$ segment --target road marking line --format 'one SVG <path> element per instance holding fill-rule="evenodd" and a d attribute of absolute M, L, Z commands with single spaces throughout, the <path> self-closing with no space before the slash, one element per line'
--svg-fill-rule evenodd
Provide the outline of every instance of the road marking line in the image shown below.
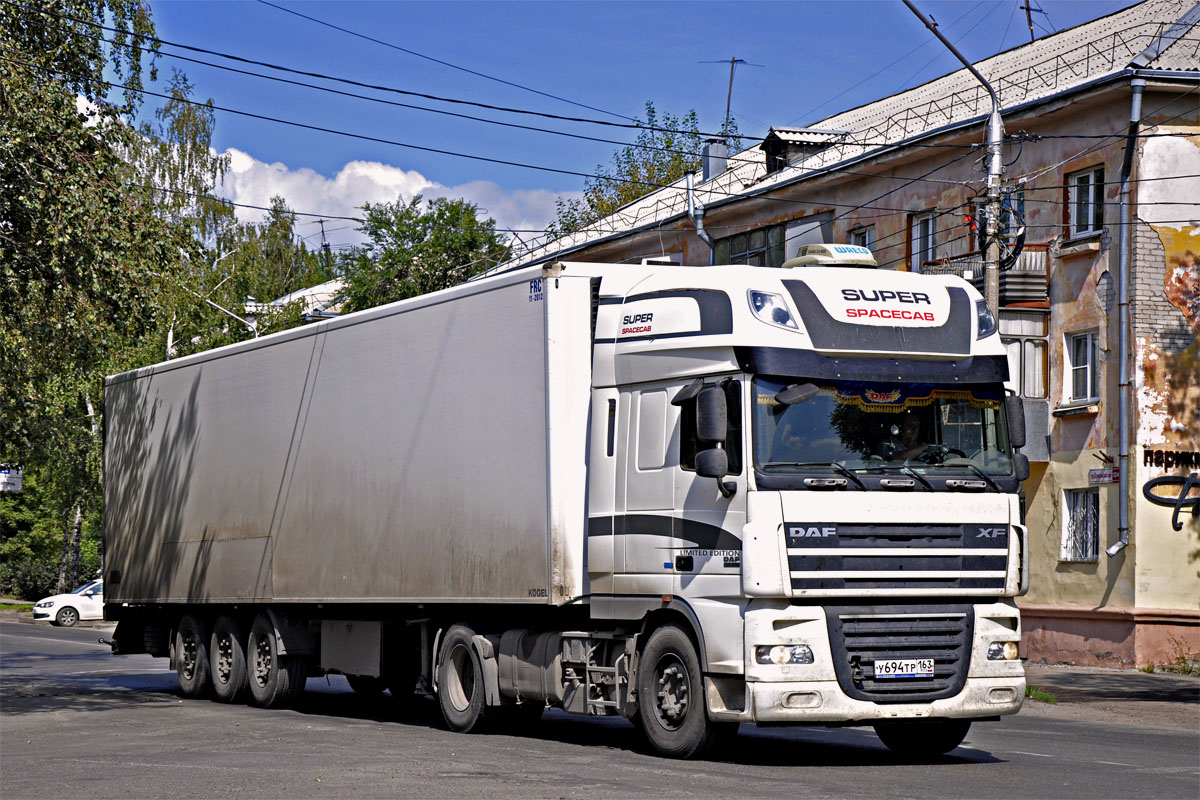
<path fill-rule="evenodd" d="M 1096 761 L 1093 763 L 1126 767 L 1135 767 L 1136 765 L 1119 762 L 1101 761 Z"/>
<path fill-rule="evenodd" d="M 26 636 L 11 634 L 6 634 L 3 638 L 7 640 L 19 639 L 23 640 L 44 642 L 49 641 L 77 645 L 85 645 L 93 647 L 110 649 L 110 645 L 103 645 L 95 642 L 79 641 L 78 642 L 67 639 L 61 639 L 52 637 L 36 636 Z"/>
<path fill-rule="evenodd" d="M 1036 753 L 1021 751 L 1011 751 L 1012 753 L 1017 754 L 1039 757 L 1048 758 L 1054 758 L 1054 756 L 1046 754 Z"/>

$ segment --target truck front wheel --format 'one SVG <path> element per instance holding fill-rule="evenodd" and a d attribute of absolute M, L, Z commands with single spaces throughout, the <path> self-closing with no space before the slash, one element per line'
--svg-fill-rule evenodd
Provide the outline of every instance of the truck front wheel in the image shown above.
<path fill-rule="evenodd" d="M 437 696 L 442 715 L 450 730 L 463 733 L 480 730 L 483 726 L 487 712 L 482 666 L 473 643 L 474 632 L 464 625 L 453 625 L 447 632 L 442 641 L 438 666 Z"/>
<path fill-rule="evenodd" d="M 876 723 L 874 727 L 876 734 L 889 750 L 901 755 L 915 757 L 925 757 L 945 754 L 959 746 L 965 738 L 971 725 L 971 720 L 941 719 L 934 720 Z"/>
<path fill-rule="evenodd" d="M 304 688 L 307 670 L 307 664 L 303 658 L 296 656 L 280 655 L 280 648 L 274 625 L 267 613 L 259 613 L 250 630 L 247 647 L 247 668 L 249 688 L 254 705 L 265 708 L 284 707 L 291 704 Z"/>
<path fill-rule="evenodd" d="M 247 685 L 247 671 L 245 649 L 246 640 L 241 623 L 234 617 L 224 614 L 217 617 L 211 634 L 209 651 L 211 680 L 213 685 L 214 697 L 218 702 L 231 703 L 241 700 Z"/>
<path fill-rule="evenodd" d="M 672 624 L 654 630 L 640 656 L 637 681 L 639 726 L 654 749 L 664 756 L 679 758 L 692 758 L 701 754 L 737 724 L 712 722 L 707 716 L 699 659 L 691 639 L 684 631 Z"/>
<path fill-rule="evenodd" d="M 210 688 L 210 669 L 208 633 L 203 622 L 195 616 L 188 614 L 181 618 L 176 631 L 175 640 L 175 663 L 181 690 L 185 697 L 196 698 L 205 696 Z"/>

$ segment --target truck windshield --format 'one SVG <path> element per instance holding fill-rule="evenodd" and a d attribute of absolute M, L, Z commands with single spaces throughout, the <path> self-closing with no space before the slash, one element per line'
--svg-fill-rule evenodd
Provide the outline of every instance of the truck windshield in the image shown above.
<path fill-rule="evenodd" d="M 930 384 L 757 378 L 753 382 L 753 426 L 755 467 L 762 473 L 775 475 L 851 470 L 860 474 L 892 468 L 928 474 L 1009 475 L 1013 468 L 1003 408 L 1002 386 L 947 386 Z M 790 405 L 780 402 L 776 395 L 791 385 L 811 383 L 807 398 Z"/>

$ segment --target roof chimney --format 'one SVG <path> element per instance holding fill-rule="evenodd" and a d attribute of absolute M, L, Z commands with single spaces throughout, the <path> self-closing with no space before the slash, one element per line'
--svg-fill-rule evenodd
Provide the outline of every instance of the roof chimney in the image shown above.
<path fill-rule="evenodd" d="M 711 139 L 706 141 L 703 152 L 703 180 L 707 181 L 723 173 L 727 168 L 728 147 L 721 139 Z"/>

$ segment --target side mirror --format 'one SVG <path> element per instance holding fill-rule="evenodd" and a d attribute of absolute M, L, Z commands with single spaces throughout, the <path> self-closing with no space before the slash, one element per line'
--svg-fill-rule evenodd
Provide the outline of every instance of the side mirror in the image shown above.
<path fill-rule="evenodd" d="M 696 472 L 698 476 L 717 479 L 720 491 L 723 497 L 731 497 L 736 492 L 737 484 L 732 482 L 726 482 L 722 479 L 729 473 L 728 454 L 724 449 L 719 447 L 699 451 L 696 455 Z"/>
<path fill-rule="evenodd" d="M 793 405 L 805 402 L 818 394 L 820 391 L 819 387 L 811 383 L 790 385 L 775 396 L 776 401 L 785 405 Z"/>
<path fill-rule="evenodd" d="M 1024 447 L 1026 443 L 1025 419 L 1022 400 L 1019 396 L 1009 395 L 1004 398 L 1005 410 L 1009 431 L 1010 444 L 1015 450 Z"/>
<path fill-rule="evenodd" d="M 1030 475 L 1030 463 L 1028 457 L 1022 453 L 1018 453 L 1013 455 L 1013 464 L 1015 477 L 1022 482 L 1028 479 Z"/>
<path fill-rule="evenodd" d="M 728 427 L 727 414 L 727 404 L 724 390 L 717 386 L 707 386 L 698 393 L 696 401 L 696 433 L 698 438 L 703 441 L 721 443 L 725 441 Z"/>

